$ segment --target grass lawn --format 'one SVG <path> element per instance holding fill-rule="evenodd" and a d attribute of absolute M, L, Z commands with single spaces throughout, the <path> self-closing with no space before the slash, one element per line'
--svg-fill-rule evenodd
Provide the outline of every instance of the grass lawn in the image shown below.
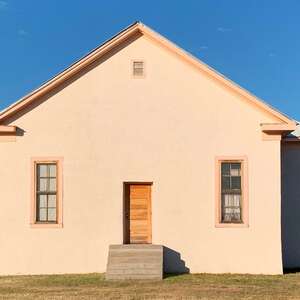
<path fill-rule="evenodd" d="M 300 299 L 300 273 L 294 273 L 281 276 L 245 275 L 232 275 L 226 274 L 222 275 L 200 274 L 173 276 L 166 277 L 163 281 L 121 281 L 111 282 L 105 281 L 103 274 L 69 275 L 29 276 L 18 276 L 0 277 L 0 299 L 129 299 L 221 299 L 270 299 L 274 300 L 279 299 Z"/>

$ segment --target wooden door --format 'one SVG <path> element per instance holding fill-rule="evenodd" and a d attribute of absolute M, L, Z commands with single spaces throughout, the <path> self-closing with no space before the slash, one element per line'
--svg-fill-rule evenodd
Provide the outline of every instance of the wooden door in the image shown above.
<path fill-rule="evenodd" d="M 151 217 L 151 184 L 127 184 L 125 188 L 125 242 L 132 244 L 142 244 L 151 243 L 152 238 Z"/>

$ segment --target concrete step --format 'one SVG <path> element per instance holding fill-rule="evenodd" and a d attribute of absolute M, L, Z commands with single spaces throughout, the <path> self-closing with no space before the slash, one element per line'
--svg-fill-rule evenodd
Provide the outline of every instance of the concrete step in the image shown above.
<path fill-rule="evenodd" d="M 108 264 L 108 268 L 111 270 L 120 270 L 133 268 L 138 269 L 159 269 L 161 265 L 160 263 L 154 263 L 150 264 L 146 263 L 142 262 L 144 263 L 132 263 L 116 264 L 112 263 Z"/>
<path fill-rule="evenodd" d="M 110 262 L 114 263 L 114 264 L 119 262 L 124 264 L 129 263 L 127 264 L 138 263 L 157 263 L 161 263 L 161 257 L 152 257 L 147 256 L 141 257 L 142 256 L 133 257 L 135 256 L 128 257 L 124 256 L 118 257 L 113 256 L 115 255 L 111 255 L 110 254 L 108 263 Z"/>
<path fill-rule="evenodd" d="M 129 251 L 127 250 L 123 252 L 119 251 L 114 251 L 110 253 L 113 257 L 120 258 L 125 257 L 130 259 L 131 258 L 132 258 L 140 257 L 145 258 L 143 257 L 151 259 L 152 258 L 159 258 L 160 256 L 160 252 L 156 251 L 152 253 L 148 251 L 147 252 L 135 251 Z"/>
<path fill-rule="evenodd" d="M 160 275 L 160 270 L 148 268 L 140 269 L 142 268 L 131 268 L 129 269 L 110 269 L 109 274 L 112 275 Z"/>
<path fill-rule="evenodd" d="M 120 280 L 160 280 L 162 279 L 157 277 L 159 276 L 155 275 L 136 275 L 132 274 L 125 276 L 124 274 L 116 275 L 108 275 L 110 274 L 106 275 L 106 280 L 114 280 L 114 281 L 118 280 L 122 281 Z"/>
<path fill-rule="evenodd" d="M 110 245 L 109 250 L 108 261 L 107 266 L 106 279 L 111 280 L 134 279 L 154 279 L 158 280 L 163 278 L 163 247 L 159 245 L 140 245 Z"/>

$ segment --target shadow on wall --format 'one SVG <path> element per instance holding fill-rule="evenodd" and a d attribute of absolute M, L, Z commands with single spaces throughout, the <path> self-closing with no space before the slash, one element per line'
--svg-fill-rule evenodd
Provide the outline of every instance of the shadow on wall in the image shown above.
<path fill-rule="evenodd" d="M 174 250 L 167 247 L 163 246 L 163 269 L 164 273 L 182 274 L 191 272 L 190 271 L 190 269 L 185 265 L 185 261 L 181 259 L 181 254 L 178 252 Z"/>
<path fill-rule="evenodd" d="M 282 157 L 281 161 L 282 165 L 281 180 L 282 183 L 281 190 L 282 195 L 281 200 L 281 218 L 282 240 L 282 253 L 283 267 L 286 273 L 300 268 L 300 144 L 296 143 L 286 143 L 282 145 Z"/>

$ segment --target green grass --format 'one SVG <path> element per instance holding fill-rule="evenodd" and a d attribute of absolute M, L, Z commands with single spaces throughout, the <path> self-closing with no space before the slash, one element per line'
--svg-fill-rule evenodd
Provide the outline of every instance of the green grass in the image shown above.
<path fill-rule="evenodd" d="M 274 300 L 293 299 L 300 299 L 300 273 L 277 276 L 251 275 L 241 275 L 223 274 L 219 275 L 205 274 L 190 274 L 175 276 L 168 276 L 162 281 L 105 281 L 103 274 L 65 275 L 33 276 L 16 276 L 0 277 L 0 299 L 114 299 L 207 299 L 228 299 L 232 300 L 239 299 L 270 299 Z"/>

